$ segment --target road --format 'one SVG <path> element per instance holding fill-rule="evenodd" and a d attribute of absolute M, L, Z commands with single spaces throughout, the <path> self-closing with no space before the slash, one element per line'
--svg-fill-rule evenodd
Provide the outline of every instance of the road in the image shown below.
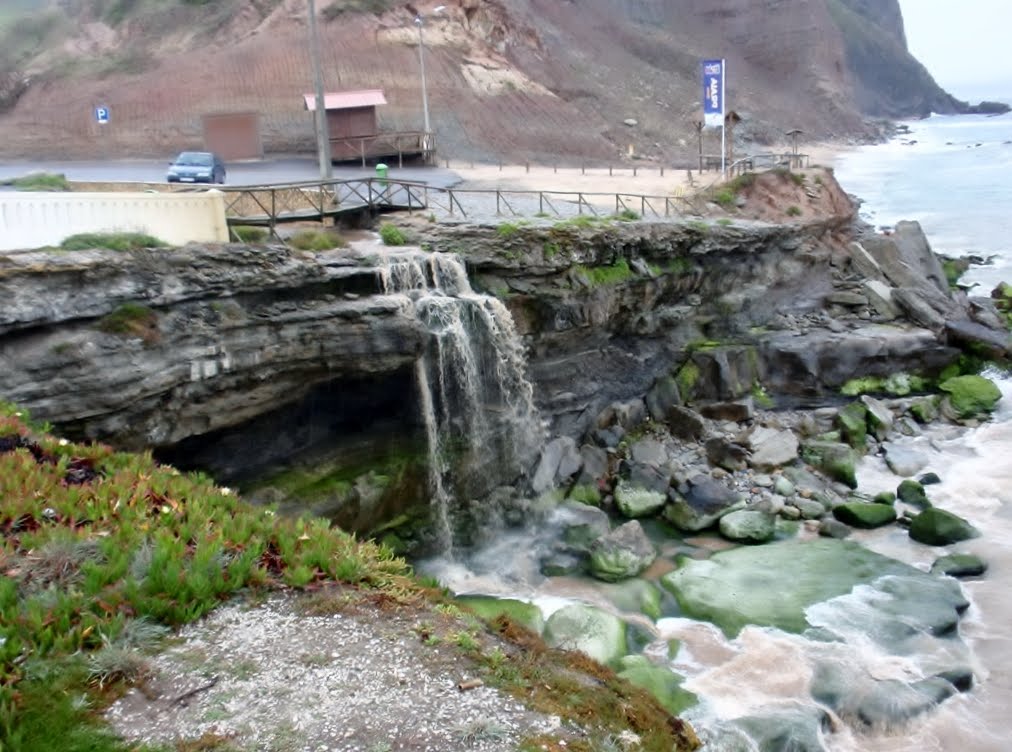
<path fill-rule="evenodd" d="M 116 160 L 111 161 L 51 162 L 28 161 L 22 162 L 0 162 L 0 181 L 25 175 L 34 172 L 63 173 L 69 181 L 102 182 L 137 182 L 164 183 L 168 163 L 149 160 Z M 319 163 L 313 158 L 280 158 L 227 163 L 227 185 L 240 186 L 317 180 L 319 176 Z M 439 187 L 452 187 L 460 182 L 461 178 L 456 172 L 438 167 L 391 167 L 388 175 L 393 178 L 422 182 Z M 334 178 L 357 178 L 376 175 L 375 168 L 333 166 Z"/>

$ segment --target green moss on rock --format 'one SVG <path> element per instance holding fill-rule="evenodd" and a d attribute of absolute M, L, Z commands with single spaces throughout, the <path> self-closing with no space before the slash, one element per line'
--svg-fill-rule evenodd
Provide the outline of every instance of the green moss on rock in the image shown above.
<path fill-rule="evenodd" d="M 940 389 L 948 395 L 948 402 L 960 418 L 970 418 L 989 413 L 993 411 L 1001 398 L 1001 392 L 993 382 L 983 376 L 975 375 L 957 376 L 938 385 Z"/>

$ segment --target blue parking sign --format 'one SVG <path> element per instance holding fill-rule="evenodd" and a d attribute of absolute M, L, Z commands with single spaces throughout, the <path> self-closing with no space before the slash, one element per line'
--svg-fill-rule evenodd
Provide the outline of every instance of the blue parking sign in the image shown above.
<path fill-rule="evenodd" d="M 107 124 L 110 118 L 108 106 L 96 106 L 94 110 L 95 119 L 98 124 Z"/>

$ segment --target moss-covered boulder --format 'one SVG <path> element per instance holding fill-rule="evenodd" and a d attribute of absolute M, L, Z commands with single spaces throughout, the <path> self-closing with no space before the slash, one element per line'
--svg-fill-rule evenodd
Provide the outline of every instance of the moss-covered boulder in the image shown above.
<path fill-rule="evenodd" d="M 991 380 L 979 375 L 965 375 L 948 379 L 939 385 L 940 389 L 947 394 L 946 401 L 956 415 L 961 419 L 972 418 L 991 413 L 997 405 L 1001 398 L 1001 392 Z"/>
<path fill-rule="evenodd" d="M 680 715 L 684 710 L 698 703 L 698 699 L 694 694 L 680 688 L 684 678 L 665 667 L 656 665 L 643 655 L 629 655 L 620 659 L 616 667 L 619 676 L 652 694 L 665 709 L 674 716 Z"/>
<path fill-rule="evenodd" d="M 863 403 L 855 401 L 842 408 L 837 415 L 836 422 L 844 441 L 856 450 L 863 452 L 866 446 L 867 430 L 867 409 Z"/>
<path fill-rule="evenodd" d="M 533 632 L 540 635 L 544 627 L 544 620 L 541 610 L 534 604 L 510 598 L 498 598 L 490 596 L 467 595 L 458 597 L 457 601 L 469 608 L 481 618 L 490 621 L 494 620 L 504 615 Z"/>
<path fill-rule="evenodd" d="M 803 445 L 802 456 L 805 462 L 823 472 L 830 478 L 841 482 L 852 488 L 857 488 L 856 470 L 857 456 L 850 445 L 829 441 L 816 440 L 807 442 Z"/>
<path fill-rule="evenodd" d="M 548 619 L 545 625 L 544 638 L 548 645 L 562 649 L 579 651 L 603 664 L 611 664 L 626 654 L 626 625 L 621 619 L 600 609 L 582 604 L 572 604 L 555 611 Z"/>
<path fill-rule="evenodd" d="M 856 585 L 870 583 L 887 574 L 929 577 L 914 568 L 846 541 L 831 539 L 792 541 L 721 551 L 704 561 L 684 560 L 678 570 L 663 576 L 661 583 L 672 592 L 686 616 L 713 622 L 731 637 L 747 624 L 774 626 L 790 632 L 800 632 L 809 627 L 804 611 L 811 605 L 849 593 Z"/>
<path fill-rule="evenodd" d="M 880 527 L 894 522 L 897 518 L 896 510 L 890 505 L 871 502 L 848 502 L 837 506 L 833 510 L 833 514 L 836 519 L 853 527 L 864 529 L 871 529 Z"/>
<path fill-rule="evenodd" d="M 590 548 L 589 573 L 595 577 L 606 582 L 615 582 L 637 576 L 653 562 L 658 554 L 638 521 L 632 520 L 594 541 Z"/>
<path fill-rule="evenodd" d="M 614 496 L 616 505 L 621 513 L 628 518 L 637 518 L 650 516 L 660 511 L 667 501 L 667 496 L 661 492 L 631 485 L 623 481 L 617 485 Z"/>
<path fill-rule="evenodd" d="M 896 495 L 899 500 L 905 503 L 923 510 L 932 506 L 921 483 L 914 480 L 908 479 L 901 482 L 897 489 Z"/>
<path fill-rule="evenodd" d="M 775 515 L 764 511 L 744 509 L 729 513 L 721 518 L 719 522 L 719 530 L 724 537 L 732 541 L 753 544 L 765 543 L 773 539 L 776 531 L 775 524 L 776 519 Z"/>
<path fill-rule="evenodd" d="M 945 575 L 956 578 L 982 576 L 987 570 L 988 566 L 986 562 L 975 554 L 957 553 L 941 557 L 932 564 L 930 571 L 935 574 Z"/>
<path fill-rule="evenodd" d="M 912 519 L 909 531 L 910 537 L 919 542 L 935 546 L 943 546 L 977 537 L 981 533 L 966 520 L 956 515 L 941 509 L 933 507 L 925 510 Z"/>
<path fill-rule="evenodd" d="M 662 594 L 659 588 L 651 582 L 641 579 L 632 579 L 618 583 L 601 583 L 596 586 L 620 612 L 640 613 L 654 620 L 659 619 L 662 615 L 661 600 Z"/>

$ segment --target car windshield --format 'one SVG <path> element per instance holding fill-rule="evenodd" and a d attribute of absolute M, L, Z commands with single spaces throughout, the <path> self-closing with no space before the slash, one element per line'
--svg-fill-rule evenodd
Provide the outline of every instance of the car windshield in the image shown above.
<path fill-rule="evenodd" d="M 211 155 L 207 153 L 203 153 L 183 152 L 177 158 L 175 164 L 183 166 L 211 166 L 213 161 Z"/>

